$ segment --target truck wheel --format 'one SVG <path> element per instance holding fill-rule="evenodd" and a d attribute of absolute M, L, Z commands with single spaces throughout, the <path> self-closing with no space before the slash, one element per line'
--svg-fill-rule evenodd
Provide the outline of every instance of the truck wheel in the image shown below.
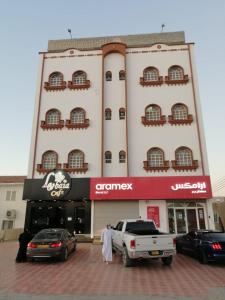
<path fill-rule="evenodd" d="M 169 257 L 162 257 L 162 261 L 164 265 L 168 266 L 171 265 L 173 258 L 172 256 L 167 256 Z"/>
<path fill-rule="evenodd" d="M 122 258 L 124 267 L 128 267 L 132 266 L 132 260 L 129 258 L 128 253 L 126 247 L 123 248 Z"/>

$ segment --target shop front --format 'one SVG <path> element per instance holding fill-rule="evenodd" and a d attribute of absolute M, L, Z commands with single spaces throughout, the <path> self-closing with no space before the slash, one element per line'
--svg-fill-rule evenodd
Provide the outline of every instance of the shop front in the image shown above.
<path fill-rule="evenodd" d="M 186 233 L 192 229 L 205 229 L 207 228 L 214 229 L 212 205 L 210 198 L 212 197 L 210 179 L 208 176 L 172 176 L 170 177 L 142 177 L 94 178 L 91 179 L 90 199 L 95 200 L 93 205 L 94 211 L 94 224 L 93 231 L 95 235 L 99 234 L 103 226 L 107 223 L 116 224 L 119 219 L 124 218 L 142 218 L 153 219 L 160 230 L 164 232 L 168 232 L 176 234 Z M 102 216 L 100 211 L 105 213 Z"/>
<path fill-rule="evenodd" d="M 24 184 L 23 199 L 27 201 L 25 224 L 25 227 L 30 229 L 33 234 L 44 228 L 67 228 L 71 233 L 75 232 L 78 234 L 90 234 L 91 226 L 91 204 L 89 198 L 90 179 L 88 178 L 81 179 L 77 178 L 70 178 L 70 175 L 61 170 L 54 170 L 49 173 L 42 179 L 26 179 Z"/>
<path fill-rule="evenodd" d="M 29 179 L 25 180 L 23 199 L 27 201 L 25 225 L 28 228 L 34 233 L 43 228 L 58 227 L 66 228 L 71 232 L 75 232 L 78 234 L 90 234 L 92 237 L 100 235 L 102 229 L 108 223 L 115 225 L 121 219 L 126 218 L 145 218 L 154 220 L 158 228 L 162 231 L 177 234 L 185 233 L 194 228 L 203 229 L 207 228 L 214 229 L 212 205 L 210 198 L 212 197 L 210 180 L 209 176 L 141 177 L 116 177 L 94 178 L 70 178 L 70 175 L 61 170 L 54 170 L 46 175 L 43 179 Z"/>

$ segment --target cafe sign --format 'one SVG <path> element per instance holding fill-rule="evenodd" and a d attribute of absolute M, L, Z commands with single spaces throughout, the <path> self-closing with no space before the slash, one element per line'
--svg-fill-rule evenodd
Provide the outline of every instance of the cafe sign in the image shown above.
<path fill-rule="evenodd" d="M 62 170 L 53 170 L 46 175 L 43 180 L 44 183 L 41 188 L 46 192 L 51 199 L 60 199 L 67 195 L 71 188 L 71 179 L 69 175 L 65 172 Z"/>

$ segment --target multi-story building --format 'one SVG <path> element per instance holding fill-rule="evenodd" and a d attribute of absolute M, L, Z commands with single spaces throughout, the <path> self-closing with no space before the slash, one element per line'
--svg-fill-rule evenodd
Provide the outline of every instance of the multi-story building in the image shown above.
<path fill-rule="evenodd" d="M 25 176 L 0 176 L 0 207 L 1 205 L 0 214 L 0 222 L 1 226 L 0 230 L 20 228 L 22 229 L 24 226 L 25 213 L 26 207 L 26 203 L 22 199 Z"/>
<path fill-rule="evenodd" d="M 131 217 L 153 218 L 161 230 L 176 233 L 183 233 L 192 228 L 213 228 L 213 214 L 211 201 L 211 189 L 198 87 L 196 68 L 194 57 L 194 44 L 185 42 L 184 32 L 165 33 L 76 39 L 49 41 L 47 52 L 40 52 L 40 59 L 28 176 L 24 191 L 24 199 L 28 199 L 26 222 L 27 226 L 65 226 L 72 230 L 97 235 L 106 223 L 114 224 L 118 219 Z M 53 172 L 47 175 L 50 170 L 64 171 L 60 175 Z"/>

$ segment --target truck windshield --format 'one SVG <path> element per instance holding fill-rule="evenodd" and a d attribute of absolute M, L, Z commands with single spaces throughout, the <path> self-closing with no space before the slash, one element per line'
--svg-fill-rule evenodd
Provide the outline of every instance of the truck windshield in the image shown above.
<path fill-rule="evenodd" d="M 157 234 L 158 232 L 158 231 L 155 226 L 153 222 L 138 221 L 136 222 L 128 222 L 126 226 L 126 231 L 131 233 L 142 234 Z"/>

